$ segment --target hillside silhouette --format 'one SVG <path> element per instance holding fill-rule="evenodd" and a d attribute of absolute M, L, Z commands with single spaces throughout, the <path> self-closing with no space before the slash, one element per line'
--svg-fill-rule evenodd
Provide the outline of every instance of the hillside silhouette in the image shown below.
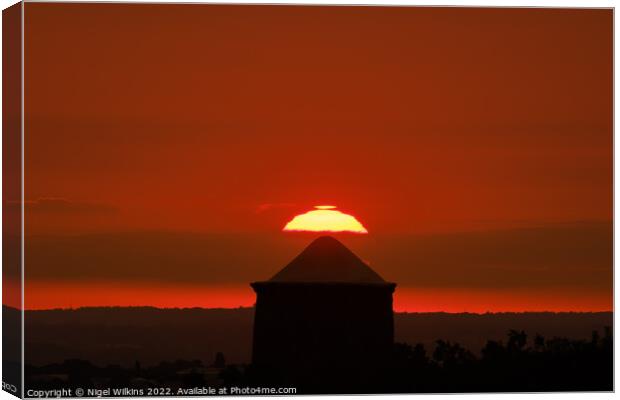
<path fill-rule="evenodd" d="M 597 331 L 593 331 L 589 340 L 572 340 L 565 338 L 546 338 L 539 334 L 534 336 L 532 344 L 528 345 L 528 334 L 524 331 L 510 330 L 502 340 L 488 340 L 478 356 L 456 342 L 437 340 L 433 351 L 428 351 L 423 344 L 396 343 L 389 357 L 380 365 L 365 363 L 344 368 L 328 364 L 322 367 L 320 380 L 313 374 L 301 375 L 290 373 L 288 368 L 266 368 L 250 364 L 227 364 L 224 354 L 218 351 L 212 361 L 190 360 L 163 361 L 155 365 L 145 367 L 138 361 L 128 368 L 117 365 L 98 366 L 87 360 L 71 359 L 43 366 L 26 365 L 26 388 L 44 390 L 61 388 L 112 389 L 114 395 L 123 395 L 114 390 L 131 390 L 133 395 L 144 395 L 150 389 L 166 388 L 165 395 L 188 395 L 196 387 L 264 387 L 295 388 L 297 394 L 376 393 L 439 393 L 497 392 L 588 391 L 613 391 L 613 342 L 611 330 L 608 326 L 602 335 Z"/>
<path fill-rule="evenodd" d="M 86 359 L 97 365 L 117 364 L 123 366 L 132 366 L 138 359 L 144 366 L 155 365 L 164 360 L 188 359 L 212 360 L 218 352 L 225 353 L 228 363 L 241 364 L 250 362 L 254 308 L 222 309 L 160 309 L 149 307 L 119 307 L 115 308 L 84 308 L 73 310 L 57 310 L 27 311 L 25 319 L 26 363 L 33 365 L 44 365 L 74 358 Z M 395 341 L 401 343 L 421 343 L 430 353 L 435 349 L 437 339 L 458 343 L 478 355 L 488 340 L 502 340 L 510 329 L 528 332 L 528 344 L 533 344 L 534 335 L 539 334 L 547 338 L 562 337 L 577 340 L 589 340 L 593 331 L 604 332 L 605 327 L 613 324 L 612 312 L 570 313 L 499 313 L 477 314 L 421 313 L 394 313 Z M 2 312 L 9 313 L 18 311 L 4 306 Z"/>

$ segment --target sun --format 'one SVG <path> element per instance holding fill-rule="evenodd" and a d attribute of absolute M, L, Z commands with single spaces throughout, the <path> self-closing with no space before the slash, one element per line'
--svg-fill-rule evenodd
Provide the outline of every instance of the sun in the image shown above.
<path fill-rule="evenodd" d="M 361 234 L 368 234 L 367 229 L 353 216 L 336 210 L 336 206 L 330 205 L 320 205 L 314 207 L 315 209 L 296 216 L 286 224 L 282 231 L 296 231 L 319 232 L 349 232 Z"/>

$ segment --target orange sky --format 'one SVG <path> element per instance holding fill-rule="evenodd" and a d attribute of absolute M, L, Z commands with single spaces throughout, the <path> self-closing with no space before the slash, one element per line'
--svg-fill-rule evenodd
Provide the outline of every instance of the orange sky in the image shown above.
<path fill-rule="evenodd" d="M 357 217 L 371 233 L 348 244 L 378 272 L 412 293 L 469 293 L 467 297 L 514 310 L 534 307 L 523 295 L 528 289 L 553 293 L 589 293 L 584 297 L 563 295 L 565 301 L 547 300 L 549 308 L 580 309 L 591 299 L 592 308 L 611 308 L 612 240 L 612 10 L 595 10 L 173 5 L 65 4 L 27 3 L 25 24 L 26 190 L 26 235 L 37 237 L 26 249 L 26 275 L 50 300 L 64 285 L 118 282 L 147 290 L 151 285 L 196 280 L 206 292 L 232 286 L 247 288 L 248 281 L 268 278 L 304 247 L 308 238 L 288 238 L 280 230 L 293 216 L 319 204 L 333 204 Z M 153 237 L 163 233 L 176 235 L 172 241 Z M 168 304 L 179 305 L 175 294 Z M 454 309 L 441 300 L 440 307 Z"/>

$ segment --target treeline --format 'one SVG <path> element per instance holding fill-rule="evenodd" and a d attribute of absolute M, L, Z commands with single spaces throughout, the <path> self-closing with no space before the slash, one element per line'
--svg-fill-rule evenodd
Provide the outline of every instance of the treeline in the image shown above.
<path fill-rule="evenodd" d="M 389 370 L 385 383 L 396 392 L 489 392 L 574 391 L 613 391 L 613 340 L 610 328 L 606 328 L 602 337 L 595 330 L 590 340 L 572 340 L 556 337 L 547 339 L 540 335 L 534 335 L 532 344 L 528 345 L 528 336 L 525 331 L 509 330 L 505 341 L 488 341 L 479 357 L 456 343 L 438 340 L 433 353 L 428 355 L 423 345 L 412 346 L 405 344 L 395 344 L 393 364 Z"/>

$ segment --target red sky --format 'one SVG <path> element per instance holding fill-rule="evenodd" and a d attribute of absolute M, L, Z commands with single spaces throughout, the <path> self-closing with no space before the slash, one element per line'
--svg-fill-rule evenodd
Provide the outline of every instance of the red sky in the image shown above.
<path fill-rule="evenodd" d="M 25 24 L 26 190 L 26 232 L 33 244 L 26 247 L 27 307 L 46 308 L 69 305 L 156 303 L 163 306 L 217 305 L 204 299 L 238 298 L 238 303 L 251 304 L 249 281 L 269 278 L 308 243 L 310 237 L 292 238 L 279 231 L 289 219 L 317 204 L 334 204 L 356 216 L 371 233 L 365 238 L 342 239 L 385 278 L 399 283 L 396 302 L 403 309 L 454 310 L 605 309 L 612 308 L 612 10 L 595 10 L 173 5 L 66 4 L 27 3 Z M 182 288 L 190 281 L 206 296 L 184 295 Z M 161 292 L 162 284 L 178 288 Z"/>

